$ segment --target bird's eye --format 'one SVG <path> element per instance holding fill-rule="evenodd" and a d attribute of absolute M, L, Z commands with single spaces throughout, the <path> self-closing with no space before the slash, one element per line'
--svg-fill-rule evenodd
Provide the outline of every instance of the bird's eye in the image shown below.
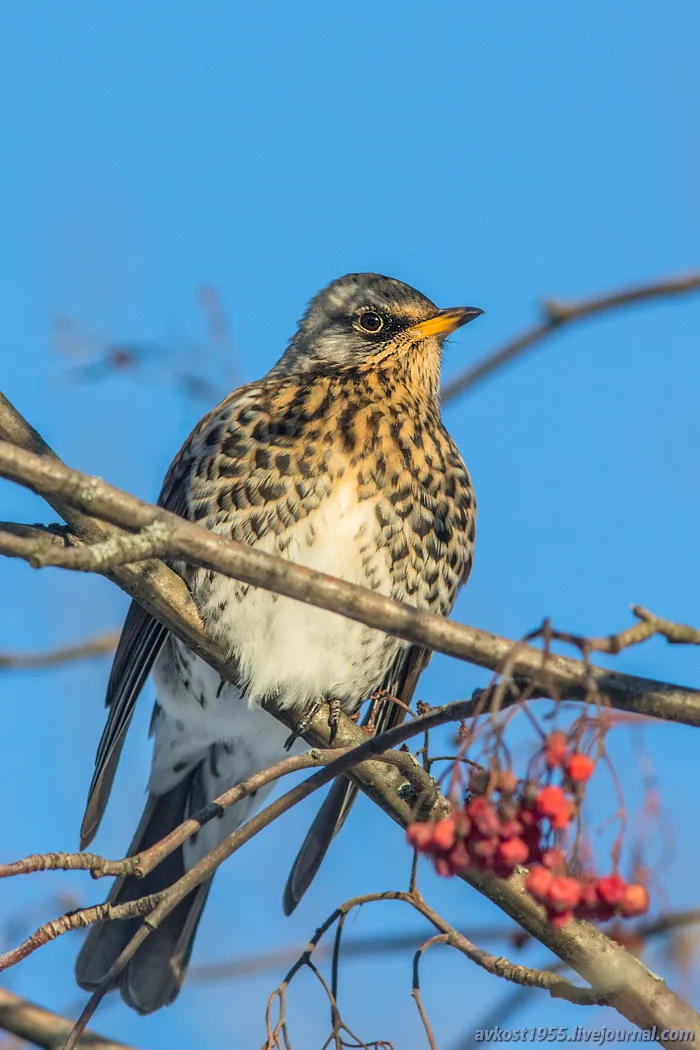
<path fill-rule="evenodd" d="M 370 334 L 376 334 L 382 330 L 384 326 L 384 320 L 376 311 L 365 310 L 359 314 L 356 321 L 357 325 L 361 330 Z"/>

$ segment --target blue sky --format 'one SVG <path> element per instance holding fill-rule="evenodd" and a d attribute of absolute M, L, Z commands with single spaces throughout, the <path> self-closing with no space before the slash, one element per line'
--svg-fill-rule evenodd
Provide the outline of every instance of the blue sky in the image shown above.
<path fill-rule="evenodd" d="M 310 295 L 344 271 L 376 270 L 408 281 L 442 305 L 478 304 L 486 314 L 452 341 L 444 365 L 448 377 L 533 320 L 542 296 L 572 298 L 697 267 L 700 237 L 700 150 L 698 142 L 700 9 L 682 1 L 605 4 L 433 3 L 254 5 L 125 2 L 97 7 L 41 1 L 0 11 L 0 128 L 5 152 L 0 178 L 0 279 L 3 290 L 2 388 L 69 463 L 153 499 L 169 460 L 205 405 L 188 402 L 171 382 L 173 355 L 188 353 L 196 371 L 203 325 L 195 294 L 204 283 L 215 283 L 231 317 L 236 382 L 258 377 L 278 358 Z M 699 295 L 594 320 L 565 333 L 446 410 L 445 418 L 472 470 L 481 509 L 475 571 L 455 613 L 461 620 L 517 637 L 549 615 L 564 628 L 596 634 L 626 626 L 633 601 L 678 620 L 698 622 Z M 103 662 L 50 673 L 2 675 L 2 787 L 19 804 L 4 813 L 2 857 L 74 847 L 99 732 L 108 664 Z M 355 893 L 397 885 L 407 866 L 398 835 L 368 804 L 361 803 L 308 898 L 290 921 L 281 916 L 280 892 L 311 807 L 291 815 L 219 873 L 196 947 L 195 964 L 304 940 L 337 902 Z M 104 581 L 9 564 L 1 567 L 0 648 L 46 648 L 119 623 L 127 601 Z M 277 978 L 269 975 L 245 983 L 188 987 L 175 1006 L 143 1021 L 114 1002 L 97 1017 L 96 1028 L 140 1047 L 257 1046 L 262 1042 L 264 1003 Z M 348 1020 L 365 1035 L 392 1037 L 398 1047 L 423 1046 L 409 997 L 410 957 L 347 964 L 342 989 Z M 682 819 L 695 752 L 692 730 L 656 725 L 644 735 L 676 833 L 664 881 L 675 905 L 697 903 L 691 865 L 698 853 Z M 498 982 L 438 948 L 425 965 L 425 993 L 440 1045 L 447 1046 L 504 992 Z M 61 314 L 102 339 L 160 345 L 141 379 L 116 377 L 88 384 L 66 380 L 73 363 L 55 350 L 55 318 Z M 152 694 L 149 686 L 133 729 L 98 848 L 109 856 L 123 853 L 140 811 L 150 754 L 145 734 Z M 60 1010 L 78 1005 L 71 971 L 78 940 L 68 936 L 4 977 L 8 986 Z M 29 926 L 60 909 L 55 891 L 95 902 L 104 887 L 68 873 L 0 885 L 0 915 L 11 912 Z M 617 661 L 632 672 L 698 684 L 699 655 L 654 643 Z M 437 882 L 424 872 L 425 893 L 462 924 L 498 921 L 497 911 L 463 888 Z M 418 689 L 430 701 L 460 697 L 485 680 L 478 670 L 436 658 Z M 326 1017 L 312 984 L 303 977 L 289 1004 L 299 1046 L 316 1046 Z M 1 484 L 0 517 L 51 520 L 40 500 Z M 390 905 L 364 911 L 350 929 L 362 934 L 418 924 Z M 534 993 L 522 1023 L 581 1023 L 581 1014 Z M 621 732 L 614 748 L 634 806 L 639 799 L 638 761 L 631 736 Z"/>

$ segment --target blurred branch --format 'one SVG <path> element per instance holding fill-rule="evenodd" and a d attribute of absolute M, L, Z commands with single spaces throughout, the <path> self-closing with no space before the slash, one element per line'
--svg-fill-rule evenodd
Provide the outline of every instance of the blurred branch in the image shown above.
<path fill-rule="evenodd" d="M 192 966 L 188 972 L 188 982 L 205 983 L 229 980 L 240 980 L 273 970 L 281 966 L 289 966 L 304 952 L 306 945 L 299 944 L 219 962 L 205 963 Z M 343 956 L 345 960 L 352 958 L 362 959 L 370 957 L 393 954 L 418 948 L 425 936 L 424 932 L 414 931 L 400 934 L 354 937 L 343 942 Z M 488 926 L 462 932 L 472 940 L 487 941 L 502 941 L 513 945 L 515 929 L 507 927 Z M 321 943 L 314 952 L 318 960 L 331 959 L 334 946 Z"/>
<path fill-rule="evenodd" d="M 61 1050 L 73 1027 L 73 1022 L 28 1001 L 3 988 L 0 988 L 0 1028 L 36 1046 L 50 1050 Z M 109 1040 L 86 1030 L 76 1045 L 79 1050 L 132 1050 L 127 1045 Z"/>
<path fill-rule="evenodd" d="M 75 661 L 94 658 L 112 653 L 116 647 L 119 637 L 119 631 L 106 631 L 82 642 L 57 647 L 48 651 L 30 652 L 16 652 L 0 651 L 0 669 L 34 669 L 57 666 Z"/>
<path fill-rule="evenodd" d="M 209 535 L 202 529 L 174 517 L 92 479 L 84 486 L 85 476 L 68 471 L 72 486 L 69 494 L 58 485 L 36 484 L 82 542 L 99 542 L 123 532 L 94 518 L 95 513 L 127 523 L 128 528 L 141 528 L 159 519 L 173 528 L 190 529 L 193 546 L 202 553 L 204 544 L 213 544 L 227 574 L 334 610 L 408 640 L 421 636 L 429 647 L 493 668 L 510 656 L 513 669 L 546 685 L 559 682 L 565 695 L 587 696 L 591 671 L 583 663 L 556 655 L 547 659 L 541 651 L 423 613 L 345 583 L 309 571 Z M 563 930 L 552 928 L 542 910 L 523 889 L 520 875 L 505 881 L 489 872 L 468 871 L 462 878 L 493 902 L 582 976 L 624 1016 L 639 1026 L 685 1027 L 700 1031 L 700 1017 L 633 957 L 591 925 L 574 920 Z M 205 633 L 195 606 L 181 578 L 161 564 L 152 560 L 112 570 L 108 575 L 216 670 L 228 682 L 234 673 L 226 649 Z M 645 714 L 658 714 L 670 697 L 676 717 L 683 714 L 689 719 L 698 708 L 699 692 L 593 669 L 602 693 L 627 709 L 646 706 Z M 51 468 L 43 475 L 38 467 L 56 468 L 53 480 L 60 477 L 61 462 L 14 408 L 0 394 L 0 437 L 39 454 L 26 478 L 18 469 L 11 445 L 2 445 L 2 472 L 26 484 L 52 476 Z M 351 778 L 402 827 L 413 815 L 404 798 L 405 776 L 398 770 L 372 760 L 354 767 Z M 330 733 L 327 712 L 319 711 L 304 734 L 310 745 L 328 746 Z M 342 716 L 334 742 L 341 747 L 367 740 L 361 728 Z M 271 702 L 268 710 L 292 729 L 292 715 Z M 416 765 L 414 779 L 424 779 L 426 793 L 435 789 L 431 779 Z M 128 948 L 148 935 L 148 927 L 142 926 Z M 199 864 L 185 878 L 204 878 Z M 98 506 L 100 492 L 106 501 Z M 230 848 L 230 838 L 222 846 Z"/>
<path fill-rule="evenodd" d="M 219 962 L 205 963 L 190 967 L 187 981 L 201 983 L 245 979 L 281 966 L 288 966 L 304 952 L 305 945 L 291 946 Z M 417 931 L 389 935 L 385 934 L 345 939 L 342 950 L 344 959 L 355 958 L 359 959 L 418 949 L 426 934 Z M 630 940 L 644 942 L 700 923 L 700 908 L 665 914 L 656 919 L 631 926 L 625 933 Z M 473 941 L 505 942 L 513 947 L 522 947 L 515 944 L 516 939 L 522 937 L 525 944 L 529 939 L 514 927 L 498 926 L 487 926 L 459 932 Z M 332 958 L 333 946 L 320 943 L 314 952 L 318 959 Z"/>
<path fill-rule="evenodd" d="M 700 290 L 700 271 L 683 276 L 659 280 L 585 300 L 569 303 L 547 298 L 542 304 L 543 320 L 489 354 L 476 364 L 455 377 L 444 386 L 442 394 L 443 404 L 453 400 L 517 358 L 564 327 L 599 314 L 642 302 L 691 293 Z"/>

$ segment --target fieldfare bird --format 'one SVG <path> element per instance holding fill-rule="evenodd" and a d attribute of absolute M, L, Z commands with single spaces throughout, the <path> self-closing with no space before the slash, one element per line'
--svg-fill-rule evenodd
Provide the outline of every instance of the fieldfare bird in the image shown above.
<path fill-rule="evenodd" d="M 231 393 L 196 426 L 168 470 L 158 504 L 212 531 L 422 609 L 447 615 L 472 566 L 476 509 L 469 473 L 441 419 L 439 399 L 440 364 L 445 337 L 483 312 L 475 308 L 440 309 L 413 288 L 388 277 L 367 273 L 340 277 L 313 299 L 286 351 L 266 376 Z M 425 650 L 346 618 L 178 561 L 173 565 L 192 593 L 206 630 L 228 647 L 238 671 L 236 682 L 225 681 L 134 601 L 129 609 L 107 687 L 108 720 L 99 745 L 82 831 L 81 848 L 89 846 L 101 821 L 138 694 L 152 670 L 157 696 L 151 727 L 154 749 L 148 800 L 129 852 L 135 854 L 158 841 L 187 817 L 233 785 L 284 757 L 288 730 L 263 708 L 274 697 L 303 721 L 321 702 L 334 700 L 350 716 L 375 692 L 384 696 L 375 718 L 378 731 L 397 723 L 408 703 L 430 654 Z M 146 939 L 117 979 L 123 999 L 144 1014 L 175 1000 L 184 979 L 197 927 L 212 880 L 193 890 Z M 129 876 L 116 882 L 109 900 L 122 902 L 165 889 L 242 823 L 267 791 L 242 800 L 202 828 L 141 881 Z M 291 913 L 311 882 L 333 836 L 345 819 L 357 792 L 343 776 L 334 783 L 299 852 L 284 892 L 284 910 Z M 77 982 L 88 991 L 96 988 L 139 925 L 139 919 L 93 925 L 77 961 Z"/>

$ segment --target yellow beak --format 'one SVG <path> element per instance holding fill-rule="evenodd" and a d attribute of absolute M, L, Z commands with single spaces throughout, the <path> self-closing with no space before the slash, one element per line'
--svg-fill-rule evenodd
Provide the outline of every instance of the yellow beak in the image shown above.
<path fill-rule="evenodd" d="M 415 338 L 422 339 L 432 336 L 446 337 L 459 328 L 483 313 L 482 309 L 471 307 L 443 309 L 433 317 L 410 326 L 408 330 Z"/>

